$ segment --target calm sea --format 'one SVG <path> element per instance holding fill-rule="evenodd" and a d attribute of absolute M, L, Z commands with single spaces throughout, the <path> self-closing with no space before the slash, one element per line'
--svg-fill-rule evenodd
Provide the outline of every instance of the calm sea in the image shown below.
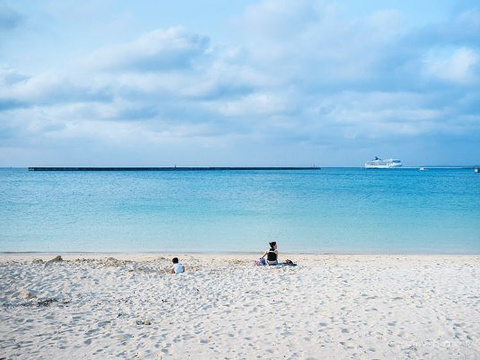
<path fill-rule="evenodd" d="M 325 168 L 321 170 L 283 171 L 98 172 L 30 172 L 25 169 L 0 169 L 0 252 L 40 251 L 45 252 L 148 252 L 152 251 L 183 252 L 203 252 L 264 251 L 269 240 L 278 240 L 280 251 L 298 252 L 377 253 L 447 253 L 480 254 L 480 176 L 471 169 L 426 169 L 367 170 L 358 168 Z"/>

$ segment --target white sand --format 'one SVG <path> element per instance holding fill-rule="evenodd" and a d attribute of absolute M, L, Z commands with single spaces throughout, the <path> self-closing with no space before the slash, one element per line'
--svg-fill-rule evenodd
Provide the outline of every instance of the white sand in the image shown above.
<path fill-rule="evenodd" d="M 0 358 L 13 359 L 124 359 L 143 358 L 204 359 L 480 359 L 480 257 L 476 256 L 294 255 L 288 256 L 300 264 L 296 267 L 253 267 L 253 255 L 179 255 L 187 269 L 186 274 L 170 275 L 161 270 L 169 265 L 171 256 L 141 255 L 111 255 L 122 261 L 106 260 L 108 255 L 66 255 L 66 261 L 48 264 L 32 261 L 41 258 L 48 260 L 54 256 L 22 255 L 0 255 Z"/>

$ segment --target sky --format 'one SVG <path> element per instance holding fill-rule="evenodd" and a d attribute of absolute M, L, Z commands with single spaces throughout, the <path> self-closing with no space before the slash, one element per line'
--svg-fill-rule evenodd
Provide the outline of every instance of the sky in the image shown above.
<path fill-rule="evenodd" d="M 0 167 L 57 166 L 359 166 L 376 156 L 401 159 L 406 166 L 427 165 L 480 165 L 480 2 L 464 0 L 358 0 L 330 1 L 308 0 L 201 0 L 154 1 L 100 0 L 0 0 Z"/>

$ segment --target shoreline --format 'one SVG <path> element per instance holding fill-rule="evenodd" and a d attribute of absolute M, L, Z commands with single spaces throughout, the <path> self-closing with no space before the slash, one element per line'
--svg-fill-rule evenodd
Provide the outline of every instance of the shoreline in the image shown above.
<path fill-rule="evenodd" d="M 140 252 L 136 253 L 126 252 L 29 252 L 27 253 L 19 252 L 13 253 L 0 253 L 0 264 L 7 264 L 10 262 L 23 262 L 27 263 L 37 261 L 47 262 L 59 256 L 66 262 L 71 262 L 87 260 L 92 260 L 101 262 L 110 259 L 121 261 L 144 263 L 153 263 L 159 260 L 165 261 L 177 257 L 181 260 L 187 260 L 191 262 L 220 263 L 238 262 L 248 264 L 253 264 L 261 256 L 262 252 L 150 252 Z M 474 254 L 407 254 L 403 253 L 395 254 L 380 254 L 334 253 L 289 253 L 280 253 L 279 261 L 282 262 L 289 259 L 301 266 L 308 266 L 323 261 L 334 259 L 341 261 L 369 262 L 373 260 L 384 261 L 394 261 L 398 260 L 411 261 L 463 261 L 478 261 L 480 264 L 480 255 Z"/>
<path fill-rule="evenodd" d="M 124 261 L 131 261 L 144 262 L 153 261 L 160 258 L 165 258 L 170 259 L 174 257 L 204 260 L 206 259 L 225 260 L 235 259 L 253 262 L 261 256 L 262 252 L 195 252 L 193 251 L 185 252 L 79 252 L 0 252 L 0 263 L 5 263 L 9 261 L 29 261 L 38 260 L 47 261 L 60 255 L 64 260 L 92 259 L 97 260 L 104 260 L 107 258 L 113 258 Z M 318 253 L 282 252 L 280 255 L 280 261 L 287 259 L 293 260 L 296 262 L 303 261 L 308 263 L 312 260 L 325 259 L 330 258 L 368 260 L 373 258 L 382 259 L 396 259 L 400 258 L 409 259 L 467 259 L 471 260 L 476 259 L 480 261 L 480 254 L 445 254 L 441 253 L 437 254 L 427 253 L 352 253 Z"/>
<path fill-rule="evenodd" d="M 119 255 L 146 256 L 168 254 L 178 254 L 213 255 L 252 255 L 264 253 L 261 249 L 257 251 L 187 251 L 183 250 L 171 251 L 111 251 L 58 251 L 54 250 L 44 251 L 0 251 L 0 257 L 11 255 L 17 256 L 26 255 L 77 255 L 82 255 L 84 254 L 88 256 L 97 254 L 100 255 Z M 286 251 L 280 253 L 284 254 L 304 256 L 314 256 L 335 255 L 344 256 L 342 255 L 361 256 L 480 256 L 480 252 L 422 252 L 410 251 L 398 252 L 346 251 Z"/>
<path fill-rule="evenodd" d="M 207 259 L 226 260 L 236 259 L 253 262 L 261 256 L 262 252 L 193 252 L 188 252 L 0 252 L 0 263 L 12 260 L 23 261 L 31 261 L 37 259 L 47 261 L 57 256 L 61 256 L 65 260 L 92 259 L 99 260 L 103 260 L 107 258 L 115 258 L 119 260 L 125 260 L 142 262 L 155 260 L 159 258 L 170 258 L 177 257 L 193 259 L 197 258 L 201 260 Z M 391 258 L 418 259 L 476 259 L 480 260 L 480 254 L 448 254 L 414 253 L 305 253 L 287 252 L 285 253 L 280 253 L 280 260 L 291 259 L 300 259 L 305 261 L 322 259 L 335 257 L 346 259 L 363 259 L 367 260 L 372 258 L 385 259 Z"/>

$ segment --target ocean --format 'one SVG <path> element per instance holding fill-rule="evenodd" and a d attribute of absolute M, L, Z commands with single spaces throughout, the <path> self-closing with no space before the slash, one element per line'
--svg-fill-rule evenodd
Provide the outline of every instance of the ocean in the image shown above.
<path fill-rule="evenodd" d="M 0 169 L 0 252 L 254 252 L 262 253 L 272 239 L 278 242 L 280 252 L 325 253 L 480 254 L 480 175 L 471 169 L 406 169 L 366 170 L 362 168 L 324 168 L 320 170 L 251 170 L 247 171 L 221 170 L 204 171 L 32 172 L 25 169 Z"/>

